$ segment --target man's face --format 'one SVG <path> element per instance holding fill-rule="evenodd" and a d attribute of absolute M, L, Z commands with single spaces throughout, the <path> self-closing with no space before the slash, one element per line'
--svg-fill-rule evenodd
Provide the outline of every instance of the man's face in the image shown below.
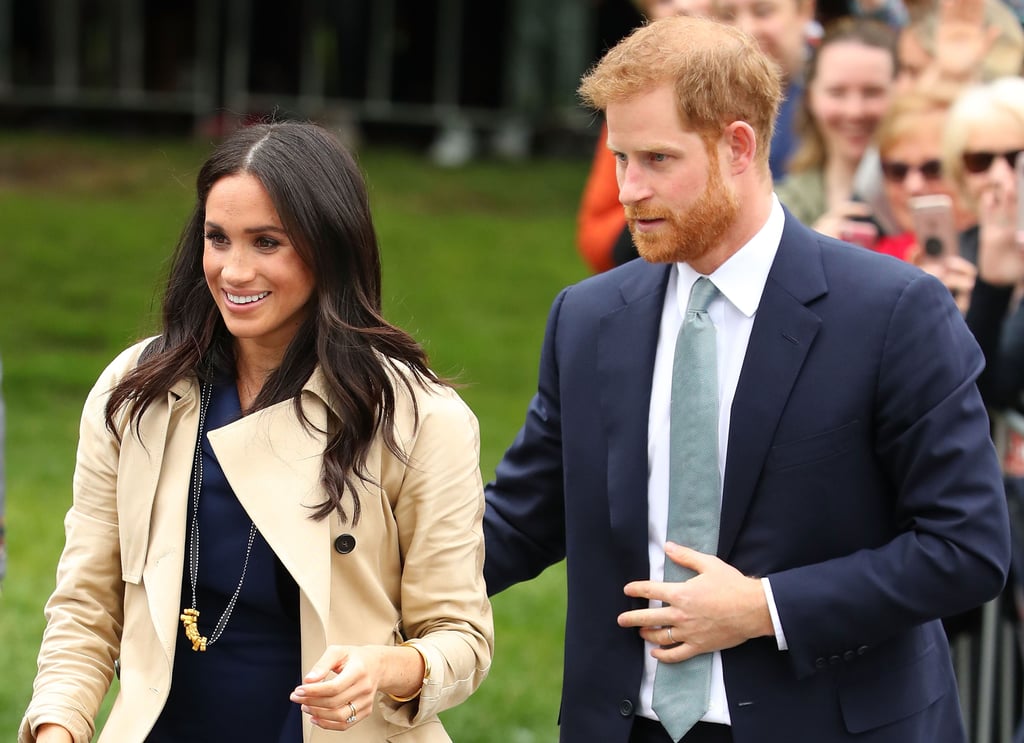
<path fill-rule="evenodd" d="M 785 77 L 789 78 L 799 74 L 805 57 L 805 34 L 807 24 L 812 20 L 814 4 L 812 0 L 712 0 L 713 17 L 723 22 L 737 27 L 753 36 L 762 51 L 779 65 Z"/>
<path fill-rule="evenodd" d="M 723 236 L 735 224 L 739 209 L 739 198 L 724 180 L 715 143 L 709 150 L 699 135 L 683 128 L 678 116 L 674 88 L 667 84 L 607 106 L 608 146 L 616 154 L 619 195 L 634 242 L 640 255 L 650 262 L 686 262 L 695 266 L 721 244 Z"/>

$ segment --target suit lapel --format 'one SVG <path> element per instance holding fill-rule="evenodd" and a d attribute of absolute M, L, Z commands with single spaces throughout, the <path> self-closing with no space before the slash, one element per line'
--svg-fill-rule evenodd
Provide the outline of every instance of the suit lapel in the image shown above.
<path fill-rule="evenodd" d="M 309 403 L 313 396 L 304 392 L 302 397 L 304 410 L 313 427 L 305 427 L 296 419 L 293 400 L 284 401 L 209 433 L 210 443 L 235 494 L 265 539 L 308 598 L 324 627 L 328 626 L 330 591 L 330 517 L 314 521 L 310 514 L 323 502 L 324 496 L 320 482 L 322 455 L 325 446 L 326 406 Z"/>
<path fill-rule="evenodd" d="M 719 542 L 719 556 L 728 559 L 754 492 L 777 426 L 793 386 L 820 326 L 820 317 L 805 305 L 828 291 L 816 236 L 787 213 L 782 239 L 758 307 L 732 407 Z"/>
<path fill-rule="evenodd" d="M 617 545 L 624 551 L 626 567 L 631 575 L 643 576 L 650 572 L 647 550 L 647 499 L 648 423 L 653 369 L 664 296 L 671 267 L 645 264 L 637 274 L 626 280 L 620 287 L 623 305 L 601 318 L 597 352 L 600 403 L 606 427 L 608 462 L 607 480 L 611 527 Z"/>

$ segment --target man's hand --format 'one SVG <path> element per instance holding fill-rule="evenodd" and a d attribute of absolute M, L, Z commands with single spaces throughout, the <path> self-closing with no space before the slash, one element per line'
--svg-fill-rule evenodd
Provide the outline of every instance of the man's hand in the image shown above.
<path fill-rule="evenodd" d="M 703 553 L 669 542 L 666 546 L 666 555 L 676 563 L 695 571 L 697 575 L 685 582 L 673 583 L 650 581 L 635 581 L 626 585 L 624 591 L 627 596 L 663 601 L 664 607 L 628 611 L 619 615 L 618 624 L 624 627 L 639 627 L 642 638 L 658 646 L 651 653 L 661 662 L 680 662 L 697 655 L 733 647 L 755 637 L 773 635 L 774 631 L 766 598 L 760 579 L 748 577 L 715 556 Z"/>

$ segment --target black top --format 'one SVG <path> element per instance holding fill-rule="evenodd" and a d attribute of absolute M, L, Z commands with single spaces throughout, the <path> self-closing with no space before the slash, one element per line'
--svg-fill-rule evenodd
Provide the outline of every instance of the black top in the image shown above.
<path fill-rule="evenodd" d="M 169 699 L 146 742 L 151 743 L 221 743 L 234 740 L 302 743 L 300 707 L 288 698 L 302 678 L 297 585 L 257 531 L 239 598 L 219 639 L 204 652 L 194 652 L 179 622 Z M 197 587 L 198 630 L 209 639 L 238 583 L 243 566 L 251 521 L 232 491 L 204 433 L 203 440 L 203 473 L 198 512 L 200 539 Z M 206 418 L 206 430 L 216 429 L 240 418 L 240 404 L 234 383 L 214 385 Z M 187 544 L 180 605 L 182 609 L 192 605 Z M 188 505 L 187 528 L 191 525 L 192 503 Z"/>

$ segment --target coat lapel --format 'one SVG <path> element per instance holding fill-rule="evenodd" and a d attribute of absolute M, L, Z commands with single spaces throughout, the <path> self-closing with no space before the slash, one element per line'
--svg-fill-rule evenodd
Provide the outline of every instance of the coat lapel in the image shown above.
<path fill-rule="evenodd" d="M 306 427 L 296 418 L 293 400 L 284 401 L 208 433 L 209 441 L 236 496 L 274 552 L 297 582 L 317 613 L 323 627 L 328 627 L 330 592 L 330 517 L 314 521 L 310 514 L 325 500 L 320 480 L 327 422 L 326 406 L 312 403 L 314 394 L 304 390 L 302 397 L 303 409 L 312 426 Z M 324 545 L 324 549 L 310 549 L 315 545 Z"/>
<path fill-rule="evenodd" d="M 728 560 L 756 486 L 782 412 L 820 326 L 820 317 L 805 305 L 828 291 L 820 252 L 815 235 L 787 214 L 783 236 L 758 307 L 732 406 L 718 555 Z"/>
<path fill-rule="evenodd" d="M 623 550 L 627 569 L 631 575 L 643 576 L 649 573 L 647 538 L 648 422 L 653 371 L 661 314 L 670 267 L 644 264 L 638 273 L 626 280 L 620 288 L 623 305 L 601 318 L 597 354 L 600 403 L 606 427 L 608 462 L 607 480 L 611 527 L 617 545 Z"/>
<path fill-rule="evenodd" d="M 133 489 L 130 498 L 141 510 L 127 522 L 140 525 L 136 536 L 141 544 L 148 545 L 148 551 L 141 554 L 143 582 L 147 587 L 146 595 L 155 630 L 169 662 L 172 655 L 182 606 L 180 589 L 184 562 L 185 528 L 190 474 L 198 426 L 197 388 L 192 380 L 178 382 L 169 392 L 166 407 L 155 414 L 144 416 L 140 431 L 142 452 L 137 456 L 122 456 L 121 461 L 125 466 L 137 468 L 138 472 L 123 480 Z M 135 560 L 134 552 L 128 558 Z"/>

